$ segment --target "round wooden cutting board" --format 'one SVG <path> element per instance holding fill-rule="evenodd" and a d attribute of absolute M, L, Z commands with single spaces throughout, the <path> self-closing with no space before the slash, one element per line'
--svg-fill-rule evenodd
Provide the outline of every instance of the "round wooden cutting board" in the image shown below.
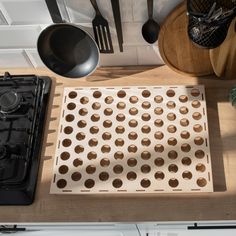
<path fill-rule="evenodd" d="M 235 45 L 236 40 L 236 36 L 235 29 L 236 19 L 234 19 L 231 23 L 227 36 L 223 43 L 218 47 L 210 50 L 210 58 L 215 74 L 219 77 L 226 79 L 235 79 L 236 75 L 236 43 Z"/>
<path fill-rule="evenodd" d="M 160 53 L 164 61 L 169 67 L 177 72 L 193 76 L 203 76 L 215 74 L 214 73 L 210 60 L 209 51 L 208 49 L 203 49 L 197 46 L 189 39 L 187 31 L 188 22 L 188 18 L 186 14 L 187 9 L 186 6 L 186 2 L 184 2 L 179 5 L 169 14 L 161 27 L 158 43 L 159 47 Z"/>

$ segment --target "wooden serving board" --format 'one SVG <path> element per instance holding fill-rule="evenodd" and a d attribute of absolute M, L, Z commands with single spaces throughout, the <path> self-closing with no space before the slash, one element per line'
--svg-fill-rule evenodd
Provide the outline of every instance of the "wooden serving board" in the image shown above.
<path fill-rule="evenodd" d="M 227 36 L 223 43 L 218 47 L 210 50 L 210 58 L 215 74 L 219 77 L 226 79 L 235 79 L 236 77 L 236 34 L 235 29 L 236 19 L 234 19 L 231 23 Z"/>
<path fill-rule="evenodd" d="M 187 33 L 188 19 L 186 9 L 186 4 L 187 3 L 183 2 L 174 9 L 166 19 L 161 27 L 158 43 L 161 56 L 166 64 L 172 69 L 177 72 L 185 74 L 192 76 L 205 76 L 214 74 L 214 72 L 210 61 L 209 50 L 200 48 L 193 43 L 189 38 Z"/>
<path fill-rule="evenodd" d="M 54 167 L 54 173 L 51 185 L 51 193 L 58 194 L 74 194 L 137 193 L 167 193 L 213 192 L 213 187 L 206 107 L 204 86 L 146 86 L 138 87 L 128 86 L 126 87 L 99 87 L 65 88 L 64 92 Z"/>

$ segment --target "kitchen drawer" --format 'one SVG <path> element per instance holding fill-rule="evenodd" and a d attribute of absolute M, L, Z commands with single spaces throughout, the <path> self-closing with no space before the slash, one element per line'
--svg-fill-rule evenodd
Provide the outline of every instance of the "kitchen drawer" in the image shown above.
<path fill-rule="evenodd" d="M 194 222 L 167 222 L 153 223 L 149 223 L 137 224 L 137 227 L 140 233 L 140 236 L 205 236 L 212 235 L 219 236 L 223 234 L 227 235 L 228 236 L 235 236 L 236 234 L 236 229 L 232 228 L 232 227 L 236 227 L 236 222 L 234 221 L 203 221 L 205 222 L 200 222 L 196 224 L 196 227 L 202 227 L 201 229 L 199 228 L 194 229 Z"/>
<path fill-rule="evenodd" d="M 44 0 L 0 0 L 0 9 L 4 15 L 7 20 L 8 24 L 13 25 L 22 25 L 41 24 L 48 24 L 51 22 L 51 18 L 47 9 L 47 8 L 46 4 Z"/>
<path fill-rule="evenodd" d="M 58 224 L 27 224 L 29 225 L 18 224 L 16 228 L 23 230 L 23 232 L 18 232 L 19 234 L 31 236 L 53 236 L 55 235 L 62 236 L 66 235 L 71 236 L 127 236 L 139 236 L 139 233 L 137 229 L 135 224 L 106 224 L 102 223 L 100 224 L 96 223 L 92 224 L 93 223 L 77 224 L 65 224 L 62 223 Z M 4 226 L 10 228 L 13 226 Z"/>
<path fill-rule="evenodd" d="M 3 68 L 8 68 L 21 67 L 28 68 L 33 67 L 33 65 L 28 57 L 26 53 L 23 49 L 14 49 L 10 50 L 0 50 L 0 67 Z"/>

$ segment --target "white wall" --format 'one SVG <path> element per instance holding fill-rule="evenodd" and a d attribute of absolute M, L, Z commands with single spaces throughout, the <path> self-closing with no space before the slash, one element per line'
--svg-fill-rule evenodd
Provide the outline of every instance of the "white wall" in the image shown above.
<path fill-rule="evenodd" d="M 39 33 L 46 25 L 51 23 L 51 19 L 44 0 L 0 0 L 0 67 L 16 67 L 20 66 L 29 67 L 39 67 L 43 66 L 37 54 L 36 44 Z M 118 44 L 110 0 L 97 0 L 98 5 L 103 15 L 109 22 L 115 54 L 101 54 L 101 65 L 107 66 L 120 65 L 153 65 L 164 64 L 159 54 L 157 43 L 150 45 L 143 40 L 141 33 L 142 26 L 147 19 L 147 5 L 146 0 L 120 0 L 121 15 L 122 21 L 124 44 L 124 53 L 119 52 Z M 92 24 L 92 20 L 95 14 L 93 9 L 89 0 L 57 0 L 64 19 L 80 25 L 93 35 Z M 161 24 L 169 13 L 181 0 L 154 0 L 154 17 L 157 22 Z M 8 58 L 15 58 L 12 61 Z"/>

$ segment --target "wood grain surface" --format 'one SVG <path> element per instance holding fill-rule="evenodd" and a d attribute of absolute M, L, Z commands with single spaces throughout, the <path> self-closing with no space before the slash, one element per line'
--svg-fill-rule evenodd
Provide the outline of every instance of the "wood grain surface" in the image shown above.
<path fill-rule="evenodd" d="M 210 61 L 209 50 L 198 47 L 190 40 L 187 33 L 188 19 L 186 9 L 186 3 L 185 1 L 174 9 L 166 19 L 161 27 L 159 36 L 158 43 L 160 54 L 164 61 L 169 67 L 177 72 L 185 74 L 192 76 L 202 76 L 214 74 L 214 72 Z"/>
<path fill-rule="evenodd" d="M 87 194 L 109 194 L 113 193 L 119 195 L 160 193 L 158 194 L 180 192 L 184 193 L 199 192 L 213 192 L 213 185 L 207 121 L 205 94 L 204 86 L 194 85 L 190 86 L 151 86 L 93 87 L 84 88 L 78 87 L 72 87 L 64 89 L 62 108 L 54 167 L 53 176 L 50 193 L 55 194 Z M 196 150 L 203 153 L 200 159 L 196 157 Z M 93 127 L 97 127 L 97 133 Z M 186 159 L 186 155 L 191 159 Z"/>
<path fill-rule="evenodd" d="M 233 85 L 236 84 L 236 80 L 220 80 L 216 77 L 199 78 L 184 76 L 174 72 L 166 66 L 156 68 L 148 67 L 117 68 L 107 68 L 99 69 L 90 77 L 77 80 L 71 80 L 56 76 L 47 70 L 17 69 L 7 69 L 12 74 L 29 74 L 47 75 L 52 77 L 53 81 L 53 85 L 47 115 L 47 121 L 44 130 L 44 140 L 41 155 L 41 161 L 38 179 L 35 202 L 29 206 L 0 206 L 0 222 L 126 222 L 161 221 L 187 221 L 210 220 L 236 220 L 236 115 L 236 110 L 228 101 L 228 94 Z M 97 86 L 116 86 L 133 85 L 137 86 L 170 85 L 193 85 L 198 84 L 205 85 L 211 150 L 213 175 L 214 193 L 173 194 L 127 195 L 120 196 L 112 195 L 82 195 L 72 195 L 68 196 L 62 195 L 53 195 L 49 194 L 56 143 L 62 99 L 62 92 L 64 87 Z M 106 81 L 94 82 L 88 82 L 92 79 L 96 79 L 96 76 Z M 2 75 L 5 70 L 1 69 L 0 71 Z"/>
<path fill-rule="evenodd" d="M 218 47 L 210 50 L 210 58 L 214 71 L 216 75 L 225 79 L 232 79 L 236 78 L 236 36 L 235 27 L 236 19 L 234 19 L 231 23 L 227 36 L 223 43 Z"/>

